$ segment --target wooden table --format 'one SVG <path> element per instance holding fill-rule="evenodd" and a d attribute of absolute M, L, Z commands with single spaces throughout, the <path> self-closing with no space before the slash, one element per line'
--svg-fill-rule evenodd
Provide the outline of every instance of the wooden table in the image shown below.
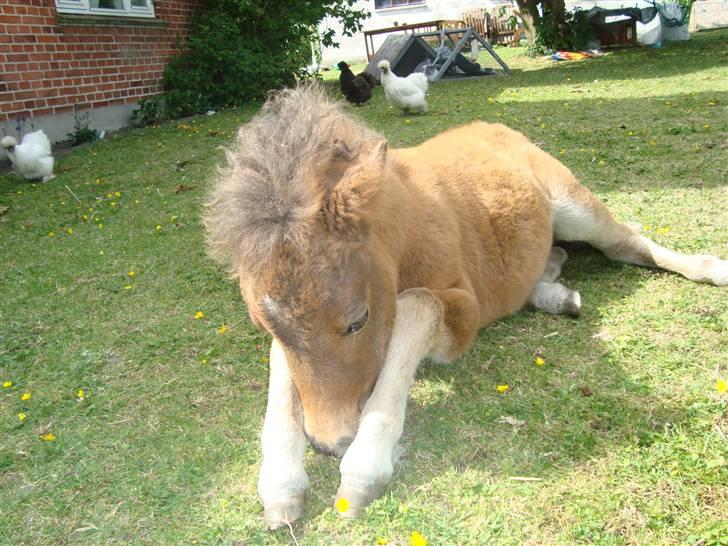
<path fill-rule="evenodd" d="M 365 31 L 364 32 L 367 60 L 370 61 L 375 52 L 374 49 L 373 36 L 401 31 L 413 33 L 417 30 L 438 31 L 444 28 L 458 28 L 462 26 L 462 22 L 458 20 L 436 20 L 395 26 Z"/>

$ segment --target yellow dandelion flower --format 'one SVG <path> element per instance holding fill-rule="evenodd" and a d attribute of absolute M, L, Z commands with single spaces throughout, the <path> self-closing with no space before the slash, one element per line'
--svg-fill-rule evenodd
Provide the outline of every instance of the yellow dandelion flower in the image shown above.
<path fill-rule="evenodd" d="M 82 216 L 83 221 L 87 221 L 88 219 L 88 215 L 85 214 L 83 215 Z"/>
<path fill-rule="evenodd" d="M 99 223 L 98 225 L 98 229 L 102 230 L 104 227 L 103 223 Z"/>
<path fill-rule="evenodd" d="M 133 287 L 130 285 L 126 285 L 122 288 L 125 290 L 129 290 Z"/>
<path fill-rule="evenodd" d="M 115 207 L 117 204 L 116 202 L 112 201 L 111 200 L 110 205 L 111 207 Z"/>
<path fill-rule="evenodd" d="M 229 329 L 227 325 L 225 323 L 218 328 L 218 333 L 222 335 L 226 333 Z"/>
<path fill-rule="evenodd" d="M 715 383 L 716 390 L 720 393 L 724 393 L 728 392 L 728 382 L 725 381 L 721 379 L 717 379 Z"/>
<path fill-rule="evenodd" d="M 98 184 L 102 183 L 101 182 L 101 179 L 96 179 L 95 183 Z"/>
<path fill-rule="evenodd" d="M 26 419 L 27 415 L 23 412 L 19 412 L 17 416 L 19 421 L 22 422 Z"/>
<path fill-rule="evenodd" d="M 130 271 L 126 274 L 130 277 L 134 277 L 135 275 L 135 271 L 131 270 L 133 271 Z"/>
<path fill-rule="evenodd" d="M 114 191 L 114 195 L 117 197 L 121 197 L 122 196 L 121 192 L 116 191 L 115 193 Z"/>
<path fill-rule="evenodd" d="M 48 233 L 48 237 L 55 237 L 55 232 L 51 231 Z"/>
<path fill-rule="evenodd" d="M 58 438 L 52 433 L 49 432 L 44 434 L 40 435 L 40 439 L 49 442 L 54 441 Z"/>
<path fill-rule="evenodd" d="M 113 194 L 111 193 L 107 193 L 106 196 L 108 198 L 112 198 L 113 196 Z"/>
<path fill-rule="evenodd" d="M 606 163 L 602 160 L 599 160 L 598 164 L 601 166 L 604 166 L 605 164 Z"/>
<path fill-rule="evenodd" d="M 267 364 L 271 361 L 270 360 L 268 357 L 261 357 L 261 359 L 260 359 L 262 363 Z"/>
<path fill-rule="evenodd" d="M 197 311 L 194 316 L 194 317 L 196 320 L 201 319 L 204 317 L 204 313 L 201 311 Z"/>
<path fill-rule="evenodd" d="M 426 539 L 423 535 L 416 531 L 411 534 L 410 539 L 411 546 L 427 546 L 428 543 Z"/>
<path fill-rule="evenodd" d="M 335 506 L 339 513 L 344 513 L 348 511 L 350 506 L 350 502 L 346 498 L 342 497 L 336 501 Z"/>
<path fill-rule="evenodd" d="M 78 389 L 76 394 L 78 399 L 81 400 L 83 400 L 85 396 L 85 392 L 84 389 L 80 388 L 81 389 Z"/>
<path fill-rule="evenodd" d="M 536 356 L 534 363 L 537 366 L 542 366 L 545 364 L 545 360 L 540 356 Z"/>
<path fill-rule="evenodd" d="M 155 229 L 159 231 L 160 230 L 162 229 L 162 226 L 159 224 L 158 223 L 155 227 Z"/>
<path fill-rule="evenodd" d="M 506 384 L 501 384 L 503 385 L 498 385 L 496 386 L 496 390 L 500 393 L 504 393 L 510 389 L 510 386 Z"/>
<path fill-rule="evenodd" d="M 135 199 L 134 203 L 136 204 L 140 204 L 140 200 L 136 199 Z"/>
<path fill-rule="evenodd" d="M 385 545 L 389 543 L 389 539 L 388 539 L 384 537 L 378 537 L 377 540 L 377 544 L 380 545 Z"/>
<path fill-rule="evenodd" d="M 66 230 L 69 235 L 73 234 L 73 229 L 72 227 L 68 227 L 67 230 Z"/>
<path fill-rule="evenodd" d="M 12 381 L 8 380 L 6 381 L 4 381 L 2 385 L 4 389 L 5 388 L 8 388 L 12 387 L 13 383 Z"/>
<path fill-rule="evenodd" d="M 205 364 L 207 364 L 208 360 L 206 358 L 202 358 L 200 361 L 200 363 L 204 365 Z"/>
<path fill-rule="evenodd" d="M 705 124 L 703 127 L 706 129 L 710 128 L 710 124 Z"/>
<path fill-rule="evenodd" d="M 25 392 L 21 395 L 20 399 L 23 401 L 26 401 L 30 399 L 31 397 L 31 393 L 29 392 Z"/>

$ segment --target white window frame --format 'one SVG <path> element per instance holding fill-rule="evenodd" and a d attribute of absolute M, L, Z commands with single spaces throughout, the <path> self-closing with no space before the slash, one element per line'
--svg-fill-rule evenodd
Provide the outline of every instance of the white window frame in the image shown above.
<path fill-rule="evenodd" d="M 125 17 L 138 17 L 155 18 L 153 0 L 148 0 L 148 7 L 140 7 L 132 6 L 131 0 L 123 0 L 123 9 L 112 9 L 94 8 L 90 7 L 88 0 L 55 0 L 57 11 L 59 13 L 82 15 L 107 15 Z"/>

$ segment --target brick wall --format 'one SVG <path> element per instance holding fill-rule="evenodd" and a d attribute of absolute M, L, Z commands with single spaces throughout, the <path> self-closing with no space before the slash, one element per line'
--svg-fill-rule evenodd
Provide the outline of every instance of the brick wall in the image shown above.
<path fill-rule="evenodd" d="M 193 9 L 202 4 L 201 0 L 154 0 L 155 19 L 147 21 L 125 19 L 120 17 L 98 19 L 78 14 L 66 21 L 57 14 L 54 0 L 1 0 L 0 5 L 0 123 L 20 117 L 33 118 L 59 114 L 73 110 L 75 106 L 85 110 L 138 102 L 141 98 L 162 93 L 161 81 L 165 63 L 176 54 L 186 35 L 187 24 Z"/>

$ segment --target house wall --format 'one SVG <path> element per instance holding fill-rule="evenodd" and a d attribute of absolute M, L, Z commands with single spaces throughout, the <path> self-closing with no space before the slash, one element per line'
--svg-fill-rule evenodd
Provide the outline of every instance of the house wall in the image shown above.
<path fill-rule="evenodd" d="M 179 47 L 186 36 L 190 14 L 202 0 L 154 0 L 155 19 L 57 14 L 54 0 L 1 0 L 0 5 L 0 132 L 15 135 L 17 122 L 24 120 L 27 131 L 31 126 L 43 129 L 53 141 L 63 140 L 74 127 L 74 107 L 88 114 L 89 125 L 93 128 L 111 130 L 127 125 L 138 101 L 161 93 L 163 69 L 170 58 L 179 52 Z"/>
<path fill-rule="evenodd" d="M 393 8 L 375 9 L 374 0 L 359 0 L 354 4 L 354 9 L 366 9 L 371 13 L 371 17 L 364 22 L 363 29 L 370 30 L 400 25 L 417 23 L 438 20 L 459 20 L 463 11 L 476 8 L 489 8 L 505 2 L 498 0 L 426 0 L 423 4 Z M 340 48 L 323 48 L 321 66 L 333 66 L 342 60 L 349 62 L 366 61 L 366 50 L 363 32 L 359 32 L 350 37 L 342 36 L 337 32 Z M 330 27 L 340 31 L 341 25 L 330 19 L 325 19 L 320 26 L 321 31 Z M 376 51 L 386 39 L 387 35 L 374 36 L 374 47 Z"/>

